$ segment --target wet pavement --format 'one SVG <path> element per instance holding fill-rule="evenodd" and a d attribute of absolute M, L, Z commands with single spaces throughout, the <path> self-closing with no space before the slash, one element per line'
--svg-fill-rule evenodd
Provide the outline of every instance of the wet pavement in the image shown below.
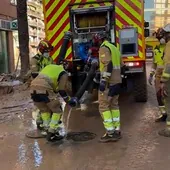
<path fill-rule="evenodd" d="M 102 121 L 98 112 L 97 103 L 93 103 L 88 111 L 84 112 L 77 110 L 72 112 L 69 125 L 69 130 L 74 132 L 79 131 L 88 131 L 97 134 L 97 137 L 93 140 L 86 142 L 81 142 L 65 141 L 62 143 L 49 143 L 44 139 L 38 139 L 38 140 L 26 138 L 25 133 L 29 130 L 35 128 L 35 124 L 31 117 L 31 111 L 33 105 L 29 97 L 29 92 L 25 91 L 1 97 L 0 116 L 0 169 L 3 170 L 80 170 L 159 170 L 166 170 L 170 169 L 169 165 L 170 159 L 170 139 L 162 137 L 158 135 L 158 130 L 164 127 L 164 123 L 158 124 L 154 122 L 155 117 L 158 113 L 158 110 L 156 106 L 156 99 L 154 91 L 154 88 L 148 85 L 149 95 L 149 99 L 147 103 L 135 103 L 131 95 L 125 95 L 121 96 L 120 101 L 122 132 L 123 137 L 119 142 L 103 144 L 98 142 L 98 140 L 104 132 Z"/>

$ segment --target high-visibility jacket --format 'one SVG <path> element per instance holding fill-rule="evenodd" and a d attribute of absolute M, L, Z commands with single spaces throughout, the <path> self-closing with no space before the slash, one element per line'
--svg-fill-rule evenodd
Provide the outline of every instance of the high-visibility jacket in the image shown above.
<path fill-rule="evenodd" d="M 157 46 L 154 51 L 154 62 L 157 66 L 157 68 L 163 68 L 164 65 L 163 56 L 165 46 L 163 45 L 159 45 L 161 46 Z"/>
<path fill-rule="evenodd" d="M 122 79 L 121 78 L 121 59 L 119 50 L 112 44 L 108 41 L 104 41 L 100 47 L 99 52 L 100 70 L 102 80 L 103 78 L 109 82 L 109 84 L 113 85 L 119 83 L 121 83 Z M 111 66 L 109 65 L 112 64 L 111 67 L 112 65 L 111 71 L 107 68 Z"/>
<path fill-rule="evenodd" d="M 154 50 L 154 55 L 152 65 L 152 69 L 150 73 L 150 75 L 153 75 L 151 76 L 155 75 L 155 77 L 159 78 L 159 80 L 162 75 L 164 67 L 164 63 L 163 58 L 164 53 L 165 45 L 158 45 L 160 46 L 156 46 Z"/>
<path fill-rule="evenodd" d="M 31 68 L 31 72 L 37 72 L 41 71 L 44 67 L 50 64 L 53 64 L 53 59 L 50 57 L 46 57 L 42 55 L 38 54 L 34 56 L 31 60 L 30 66 Z"/>
<path fill-rule="evenodd" d="M 166 82 L 170 80 L 170 41 L 168 41 L 165 48 L 164 53 L 163 59 L 164 63 L 164 69 L 161 79 L 162 82 Z"/>
<path fill-rule="evenodd" d="M 58 89 L 58 82 L 59 76 L 62 72 L 66 72 L 65 71 L 62 65 L 58 65 L 50 64 L 51 65 L 47 65 L 44 69 L 41 70 L 39 74 L 40 76 L 40 77 L 44 76 L 48 78 L 49 78 L 49 82 L 51 86 L 52 86 L 54 90 Z"/>
<path fill-rule="evenodd" d="M 113 68 L 114 69 L 120 69 L 121 62 L 120 61 L 120 53 L 118 49 L 112 44 L 108 41 L 105 40 L 102 44 L 101 47 L 103 46 L 107 47 L 110 51 L 111 53 L 111 57 Z M 100 70 L 101 72 L 103 68 L 103 64 L 101 61 L 100 63 Z"/>

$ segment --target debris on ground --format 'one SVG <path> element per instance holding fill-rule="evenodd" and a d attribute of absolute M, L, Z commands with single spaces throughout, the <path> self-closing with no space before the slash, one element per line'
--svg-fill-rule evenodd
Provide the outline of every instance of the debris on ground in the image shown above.
<path fill-rule="evenodd" d="M 4 73 L 0 75 L 0 95 L 8 94 L 13 92 L 14 90 L 14 86 L 18 86 L 24 84 L 19 80 L 17 80 L 17 78 L 15 74 L 6 74 Z"/>

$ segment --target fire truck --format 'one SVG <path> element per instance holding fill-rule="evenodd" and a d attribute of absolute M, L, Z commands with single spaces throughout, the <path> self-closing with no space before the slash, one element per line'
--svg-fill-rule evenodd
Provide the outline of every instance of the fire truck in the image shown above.
<path fill-rule="evenodd" d="M 148 30 L 145 29 L 144 14 L 144 0 L 43 0 L 44 13 L 45 21 L 45 30 L 47 39 L 51 42 L 54 47 L 54 50 L 51 55 L 54 60 L 57 61 L 62 46 L 64 33 L 71 30 L 72 34 L 72 38 L 70 42 L 67 47 L 67 51 L 65 57 L 69 61 L 76 64 L 76 70 L 78 78 L 73 80 L 77 80 L 81 79 L 84 72 L 82 68 L 85 63 L 84 63 L 87 56 L 87 52 L 91 44 L 92 37 L 94 34 L 102 31 L 108 35 L 110 42 L 117 46 L 119 49 L 123 60 L 128 69 L 126 72 L 126 81 L 127 86 L 129 83 L 133 85 L 133 89 L 134 97 L 137 102 L 147 102 L 147 86 L 146 73 L 145 60 L 146 62 L 145 53 L 145 37 L 148 36 Z M 73 86 L 77 86 L 77 82 Z"/>

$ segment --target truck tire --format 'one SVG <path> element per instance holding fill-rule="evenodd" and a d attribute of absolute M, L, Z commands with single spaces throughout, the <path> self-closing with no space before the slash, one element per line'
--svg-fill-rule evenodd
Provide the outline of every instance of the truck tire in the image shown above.
<path fill-rule="evenodd" d="M 147 102 L 148 98 L 147 85 L 147 83 L 146 72 L 141 73 L 137 74 L 136 78 L 135 76 L 134 87 L 134 98 L 136 102 Z"/>

